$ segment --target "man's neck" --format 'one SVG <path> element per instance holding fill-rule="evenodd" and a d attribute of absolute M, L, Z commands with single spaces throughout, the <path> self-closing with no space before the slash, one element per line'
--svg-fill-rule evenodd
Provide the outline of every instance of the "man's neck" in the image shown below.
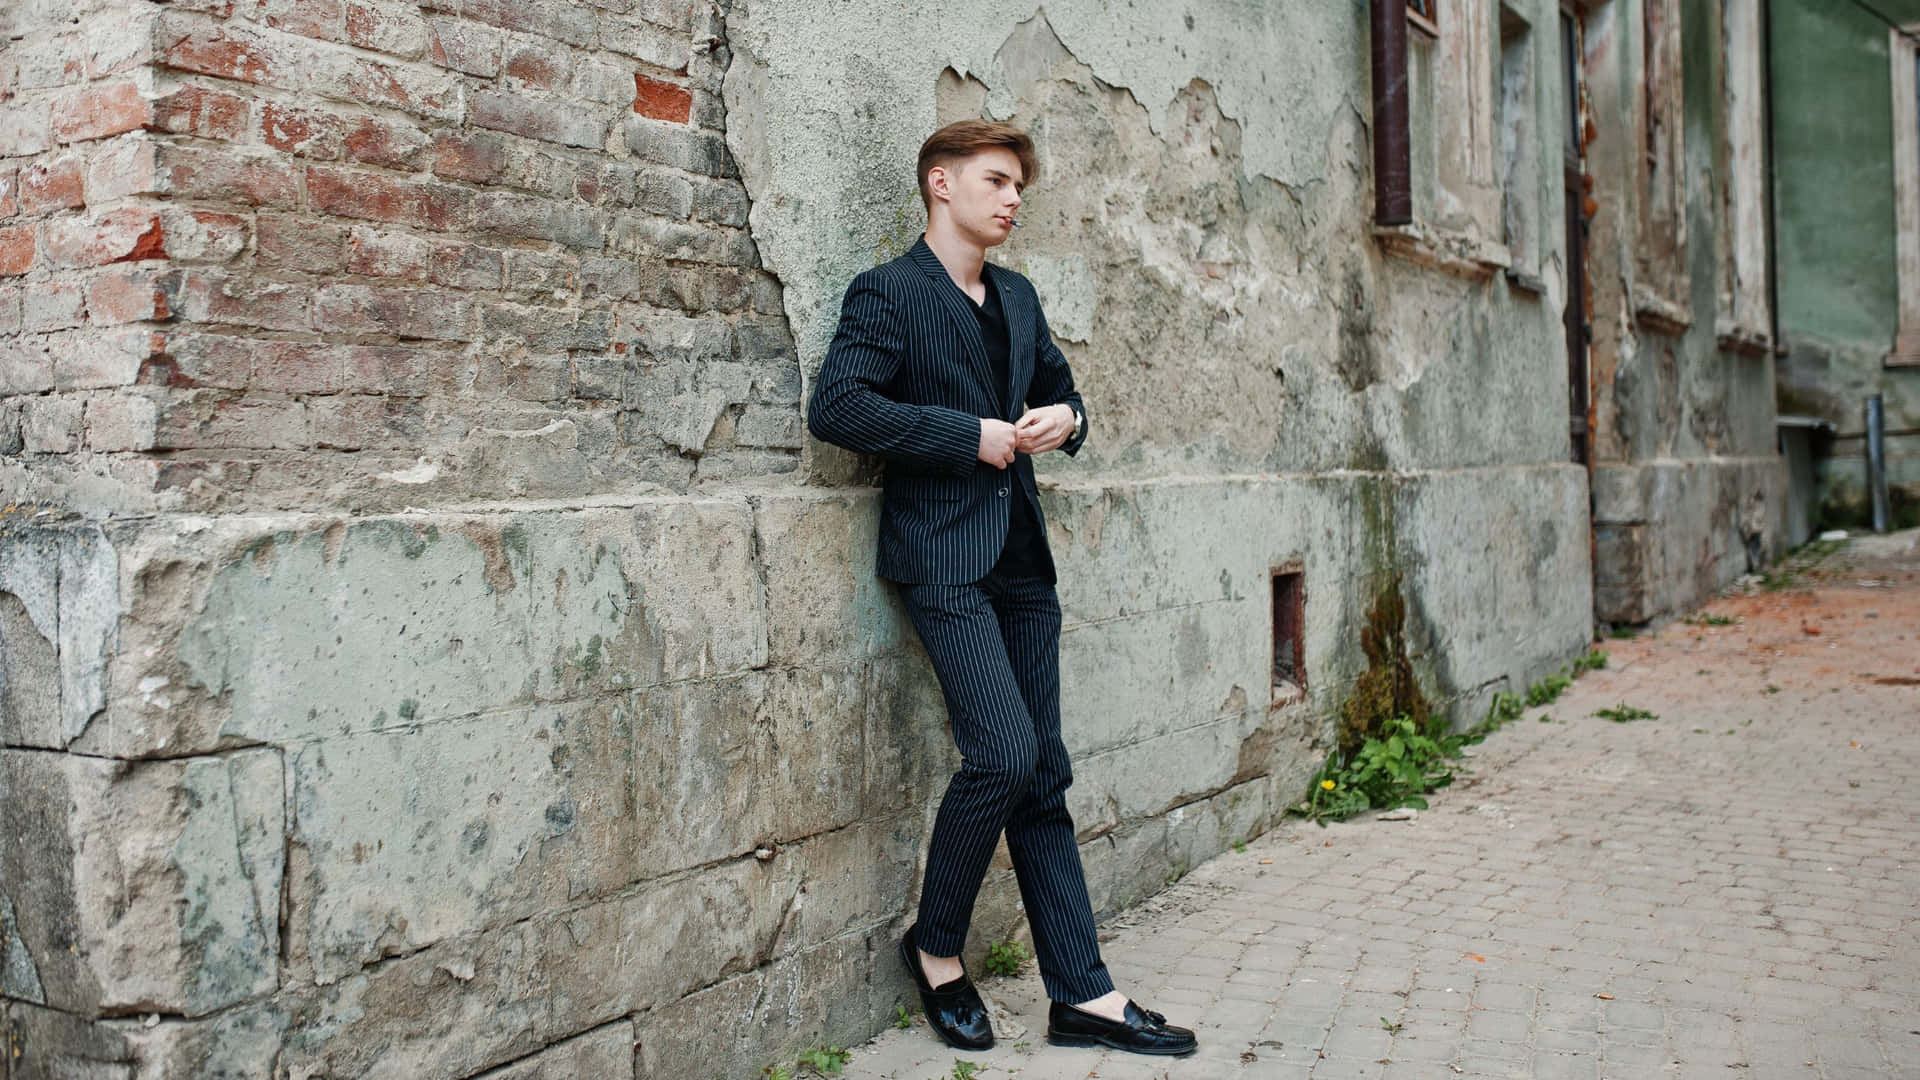
<path fill-rule="evenodd" d="M 985 249 L 964 237 L 943 218 L 937 218 L 930 222 L 926 232 L 926 242 L 947 271 L 951 279 L 964 291 L 971 293 L 981 280 Z"/>

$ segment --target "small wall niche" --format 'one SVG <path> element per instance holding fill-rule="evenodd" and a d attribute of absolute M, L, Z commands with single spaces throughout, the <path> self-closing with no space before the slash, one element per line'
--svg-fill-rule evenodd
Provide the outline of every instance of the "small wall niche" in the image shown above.
<path fill-rule="evenodd" d="M 1275 568 L 1271 573 L 1272 661 L 1272 708 L 1304 700 L 1306 689 L 1306 670 L 1304 646 L 1304 568 L 1299 562 L 1293 562 Z"/>

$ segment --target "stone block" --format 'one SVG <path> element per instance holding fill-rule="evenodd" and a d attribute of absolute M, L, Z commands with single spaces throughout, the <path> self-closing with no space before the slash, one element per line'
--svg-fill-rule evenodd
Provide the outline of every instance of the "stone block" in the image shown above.
<path fill-rule="evenodd" d="M 649 885 L 615 900 L 556 915 L 539 923 L 540 973 L 548 985 L 549 1023 L 566 1030 L 666 1005 L 702 987 L 763 966 L 775 956 L 788 924 L 807 900 L 799 890 L 800 878 L 783 864 L 783 856 L 763 864 L 750 856 L 703 868 L 699 873 Z"/>
<path fill-rule="evenodd" d="M 332 983 L 376 959 L 550 910 L 574 898 L 607 894 L 634 879 L 636 841 L 632 786 L 633 725 L 629 706 L 618 698 L 305 743 L 288 756 L 293 868 L 288 885 L 292 958 L 306 955 L 316 981 Z"/>
<path fill-rule="evenodd" d="M 1223 716 L 1236 715 L 1251 702 L 1265 706 L 1272 677 L 1269 604 L 1262 598 L 1202 603 L 1066 628 L 1061 639 L 1063 729 L 1069 749 L 1077 756 L 1135 743 Z"/>
<path fill-rule="evenodd" d="M 351 1076 L 374 1080 L 456 1080 L 533 1053 L 546 1044 L 552 1000 L 539 949 L 543 923 L 531 920 L 490 932 L 447 941 L 363 970 L 329 986 L 302 988 L 298 994 L 286 996 L 289 1024 L 280 1059 L 281 1074 L 296 1080 Z M 555 1033 L 562 1034 L 593 1025 L 585 1022 Z"/>
<path fill-rule="evenodd" d="M 859 817 L 865 756 L 859 729 L 846 724 L 846 716 L 861 711 L 865 686 L 861 665 L 848 667 L 747 673 L 735 677 L 666 685 L 640 695 L 635 724 L 638 833 L 644 844 L 638 855 L 641 876 L 651 876 L 749 853 L 761 844 L 795 840 L 847 824 Z"/>
<path fill-rule="evenodd" d="M 635 1044 L 633 1023 L 628 1020 L 619 1020 L 557 1043 L 537 1053 L 482 1074 L 474 1080 L 577 1080 L 590 1077 L 596 1080 L 613 1080 L 633 1073 Z"/>
<path fill-rule="evenodd" d="M 876 658 L 868 664 L 864 739 L 866 748 L 865 813 L 875 816 L 932 806 L 944 789 L 946 780 L 959 766 L 960 758 L 950 736 L 944 700 L 938 682 L 923 652 L 916 649 L 901 655 Z"/>
<path fill-rule="evenodd" d="M 0 878 L 7 886 L 26 960 L 8 979 L 40 986 L 44 1005 L 80 1015 L 143 1011 L 199 1016 L 272 991 L 278 986 L 278 932 L 284 839 L 281 761 L 277 750 L 248 750 L 221 756 L 132 763 L 23 750 L 0 751 L 0 804 L 7 819 L 0 833 Z"/>
<path fill-rule="evenodd" d="M 869 491 L 767 495 L 754 500 L 754 518 L 757 544 L 767 586 L 771 661 L 781 665 L 817 664 L 898 652 L 913 635 L 893 587 L 873 575 L 879 504 L 878 494 Z"/>
<path fill-rule="evenodd" d="M 636 1021 L 636 1077 L 640 1080 L 675 1080 L 698 1076 L 750 1076 L 760 1074 L 771 1064 L 790 1060 L 801 1049 L 826 1044 L 852 1047 L 871 1035 L 901 997 L 900 980 L 881 973 L 897 969 L 898 961 L 891 956 L 893 932 L 849 936 L 788 956 L 760 970 L 719 982 L 650 1012 Z"/>
<path fill-rule="evenodd" d="M 240 739 L 287 742 L 470 714 L 528 702 L 533 678 L 527 650 L 528 593 L 532 554 L 512 519 L 441 517 L 428 522 L 383 519 L 330 523 L 248 535 L 250 523 L 234 522 L 225 543 L 205 547 L 209 579 L 177 642 L 181 682 L 226 700 L 221 734 Z"/>
<path fill-rule="evenodd" d="M 0 658 L 0 740 L 9 745 L 62 749 L 78 738 L 107 703 L 107 670 L 117 645 L 121 601 L 118 552 L 102 530 L 92 525 L 49 527 L 12 524 L 0 530 L 0 644 L 7 646 Z"/>

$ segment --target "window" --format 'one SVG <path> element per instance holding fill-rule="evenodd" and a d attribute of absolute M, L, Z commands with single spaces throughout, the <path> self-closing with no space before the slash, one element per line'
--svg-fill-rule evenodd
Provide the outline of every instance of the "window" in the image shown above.
<path fill-rule="evenodd" d="M 1897 284 L 1899 299 L 1897 338 L 1886 360 L 1887 366 L 1920 366 L 1920 41 L 1920 24 L 1904 29 L 1891 30 L 1889 51 L 1892 61 L 1892 99 L 1896 234 Z"/>
<path fill-rule="evenodd" d="M 1641 81 L 1636 89 L 1640 152 L 1634 307 L 1639 320 L 1657 330 L 1678 334 L 1690 324 L 1690 279 L 1688 274 L 1682 64 L 1682 26 L 1679 0 L 1642 0 Z"/>
<path fill-rule="evenodd" d="M 1507 244 L 1505 193 L 1510 161 L 1503 153 L 1501 124 L 1510 123 L 1514 132 L 1532 134 L 1536 124 L 1511 112 L 1502 120 L 1501 0 L 1449 0 L 1441 23 L 1441 0 L 1405 0 L 1409 32 L 1406 36 L 1407 137 L 1412 221 L 1375 226 L 1374 236 L 1386 251 L 1435 268 L 1470 276 L 1486 276 L 1513 263 Z M 1538 96 L 1516 87 L 1515 106 L 1531 112 Z M 1523 51 L 1515 55 L 1517 75 L 1530 86 Z"/>
<path fill-rule="evenodd" d="M 1539 221 L 1542 183 L 1539 144 L 1536 134 L 1532 36 L 1530 23 L 1518 10 L 1503 1 L 1499 6 L 1500 60 L 1497 107 L 1498 163 L 1503 201 L 1503 234 L 1511 260 L 1507 273 L 1513 281 L 1535 292 L 1541 292 Z"/>
<path fill-rule="evenodd" d="M 1406 8 L 1410 24 L 1424 32 L 1431 37 L 1437 37 L 1439 33 L 1435 9 L 1438 0 L 1406 0 Z"/>
<path fill-rule="evenodd" d="M 1304 596 L 1304 570 L 1297 561 L 1273 570 L 1271 576 L 1272 650 L 1272 707 L 1278 707 L 1304 698 L 1306 684 Z"/>

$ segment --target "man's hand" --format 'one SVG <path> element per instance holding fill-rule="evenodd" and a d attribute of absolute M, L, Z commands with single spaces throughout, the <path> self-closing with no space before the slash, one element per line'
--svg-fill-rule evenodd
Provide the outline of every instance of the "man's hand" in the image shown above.
<path fill-rule="evenodd" d="M 1015 426 L 997 418 L 980 418 L 981 433 L 978 452 L 978 460 L 1004 470 L 1015 461 L 1017 435 Z"/>
<path fill-rule="evenodd" d="M 1031 455 L 1054 450 L 1071 438 L 1075 431 L 1074 412 L 1070 405 L 1059 404 L 1027 410 L 1013 427 L 1016 438 L 1015 450 Z"/>

